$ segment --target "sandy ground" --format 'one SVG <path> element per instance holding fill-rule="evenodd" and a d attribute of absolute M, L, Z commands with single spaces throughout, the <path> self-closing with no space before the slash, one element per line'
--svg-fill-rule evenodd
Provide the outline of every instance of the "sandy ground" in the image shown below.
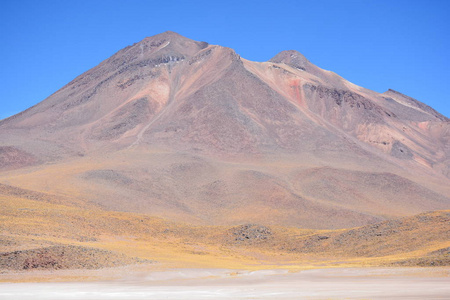
<path fill-rule="evenodd" d="M 0 299 L 93 299 L 237 299 L 450 299 L 450 268 L 341 268 L 339 269 L 323 269 L 309 270 L 293 273 L 283 270 L 244 271 L 216 269 L 177 269 L 177 270 L 130 274 L 125 278 L 109 281 L 86 282 L 32 283 L 0 283 Z"/>

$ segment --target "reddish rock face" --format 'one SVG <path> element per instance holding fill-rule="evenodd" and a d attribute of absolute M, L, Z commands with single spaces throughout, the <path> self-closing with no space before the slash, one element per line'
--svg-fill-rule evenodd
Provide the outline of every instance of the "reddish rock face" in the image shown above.
<path fill-rule="evenodd" d="M 31 154 L 12 146 L 0 146 L 0 169 L 5 170 L 11 169 L 15 169 L 35 164 L 37 161 L 35 157 Z"/>
<path fill-rule="evenodd" d="M 268 219 L 273 223 L 319 227 L 339 227 L 366 224 L 387 216 L 415 213 L 431 209 L 449 208 L 449 184 L 450 120 L 424 104 L 393 90 L 380 94 L 352 84 L 334 73 L 320 69 L 296 51 L 283 51 L 267 62 L 253 62 L 243 59 L 231 49 L 191 40 L 172 32 L 165 32 L 125 48 L 77 78 L 36 106 L 0 122 L 0 169 L 4 171 L 47 163 L 57 164 L 69 161 L 93 159 L 99 164 L 86 171 L 71 171 L 70 175 L 79 181 L 71 182 L 85 197 L 113 209 L 151 212 L 164 216 L 183 216 L 189 220 L 223 223 L 250 222 Z M 376 192 L 362 192 L 383 190 L 381 178 L 394 176 L 407 179 L 409 189 L 399 186 L 403 200 L 396 200 L 395 188 L 383 193 L 382 204 Z M 105 169 L 128 179 L 127 184 L 115 184 L 109 179 L 87 176 L 91 174 L 106 174 Z M 317 182 L 299 181 L 308 171 L 328 167 L 336 172 L 315 172 Z M 347 178 L 353 178 L 357 174 L 366 179 L 375 174 L 375 184 L 355 179 L 356 191 L 352 190 Z M 415 185 L 428 191 L 416 194 L 407 192 Z M 88 182 L 98 195 L 88 193 L 83 182 Z M 409 196 L 413 205 L 402 210 Z M 332 174 L 324 185 L 322 174 Z M 236 210 L 243 211 L 232 216 L 224 213 Z M 316 191 L 311 187 L 317 184 L 321 188 Z"/>

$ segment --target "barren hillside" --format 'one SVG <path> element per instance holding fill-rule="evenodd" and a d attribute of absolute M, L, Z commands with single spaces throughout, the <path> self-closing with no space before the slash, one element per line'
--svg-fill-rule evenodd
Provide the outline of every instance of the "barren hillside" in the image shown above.
<path fill-rule="evenodd" d="M 104 266 L 133 262 L 139 259 L 171 260 L 198 262 L 203 256 L 206 265 L 246 264 L 259 258 L 274 263 L 286 254 L 286 261 L 313 260 L 325 257 L 354 260 L 374 258 L 374 263 L 425 264 L 436 257 L 445 262 L 448 254 L 448 210 L 450 206 L 450 120 L 430 107 L 393 89 L 381 94 L 358 86 L 331 72 L 317 67 L 296 50 L 283 51 L 266 62 L 253 62 L 240 57 L 233 49 L 191 40 L 172 32 L 164 32 L 123 49 L 78 77 L 40 103 L 14 116 L 0 121 L 0 199 L 2 203 L 1 220 L 3 259 L 14 260 L 13 266 L 23 266 L 36 260 L 37 265 L 73 266 L 66 261 L 81 252 L 80 260 L 91 266 L 90 254 L 106 257 L 99 265 Z M 50 258 L 41 263 L 35 256 Z"/>

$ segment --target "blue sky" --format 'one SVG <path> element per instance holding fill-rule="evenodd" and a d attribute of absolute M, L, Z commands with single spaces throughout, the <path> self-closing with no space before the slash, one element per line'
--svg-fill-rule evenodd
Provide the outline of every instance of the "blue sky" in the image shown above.
<path fill-rule="evenodd" d="M 143 1 L 136 0 L 120 1 L 75 0 L 71 1 L 40 1 L 0 0 L 0 56 L 1 60 L 0 83 L 0 119 L 17 113 L 41 101 L 82 73 L 95 66 L 119 50 L 144 38 L 168 30 L 172 30 L 192 39 L 233 48 L 244 58 L 256 61 L 266 61 L 281 51 L 293 49 L 302 53 L 313 63 L 322 68 L 333 71 L 354 83 L 379 92 L 392 88 L 426 103 L 450 118 L 450 106 L 448 92 L 450 80 L 450 1 L 403 1 L 399 0 L 333 1 L 320 0 L 312 1 Z"/>

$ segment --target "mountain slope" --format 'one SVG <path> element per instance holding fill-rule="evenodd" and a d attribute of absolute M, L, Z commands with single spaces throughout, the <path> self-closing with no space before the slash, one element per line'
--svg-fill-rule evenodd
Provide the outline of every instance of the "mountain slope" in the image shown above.
<path fill-rule="evenodd" d="M 424 104 L 392 90 L 381 94 L 356 86 L 334 73 L 320 69 L 296 51 L 283 51 L 267 62 L 253 62 L 243 59 L 231 49 L 191 40 L 172 32 L 165 32 L 125 48 L 77 78 L 42 102 L 23 112 L 0 122 L 0 182 L 33 190 L 71 197 L 83 202 L 91 202 L 111 210 L 142 212 L 171 219 L 204 224 L 232 224 L 258 222 L 315 228 L 343 228 L 363 225 L 387 218 L 414 214 L 429 210 L 448 209 L 450 204 L 450 190 L 449 186 L 450 123 L 448 119 Z"/>

